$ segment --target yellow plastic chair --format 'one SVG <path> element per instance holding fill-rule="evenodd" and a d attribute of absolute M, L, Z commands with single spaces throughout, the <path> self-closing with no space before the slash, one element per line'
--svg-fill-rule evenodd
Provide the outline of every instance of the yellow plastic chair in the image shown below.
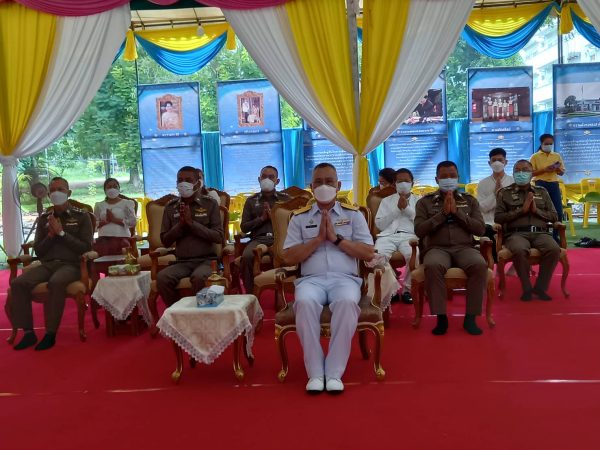
<path fill-rule="evenodd" d="M 412 189 L 412 193 L 419 196 L 423 196 L 429 193 L 434 192 L 439 188 L 437 186 L 421 185 L 414 185 Z"/>
<path fill-rule="evenodd" d="M 141 236 L 148 233 L 149 229 L 148 220 L 146 210 L 146 206 L 152 199 L 148 197 L 139 197 L 134 199 L 138 202 L 138 211 L 140 212 L 140 216 L 136 223 L 136 235 Z"/>
<path fill-rule="evenodd" d="M 585 178 L 580 180 L 581 192 L 582 198 L 581 196 L 580 202 L 584 204 L 584 209 L 583 228 L 588 228 L 588 223 L 591 206 L 595 204 L 597 210 L 600 203 L 600 178 Z M 597 221 L 600 225 L 600 214 L 597 213 Z"/>
<path fill-rule="evenodd" d="M 575 228 L 573 220 L 573 213 L 571 204 L 567 196 L 567 192 L 565 184 L 560 180 L 559 184 L 562 201 L 563 214 L 566 215 L 569 222 L 570 232 L 571 236 L 576 236 Z M 559 218 L 559 221 L 562 221 L 562 218 Z"/>
<path fill-rule="evenodd" d="M 465 185 L 465 192 L 475 197 L 477 197 L 477 191 L 478 183 L 469 183 Z"/>

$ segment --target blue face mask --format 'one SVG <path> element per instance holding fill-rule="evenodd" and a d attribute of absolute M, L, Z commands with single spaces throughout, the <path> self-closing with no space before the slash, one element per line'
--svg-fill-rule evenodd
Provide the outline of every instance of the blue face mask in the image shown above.
<path fill-rule="evenodd" d="M 526 185 L 530 183 L 532 177 L 532 173 L 527 171 L 515 171 L 513 175 L 515 183 L 522 186 Z"/>
<path fill-rule="evenodd" d="M 438 182 L 439 187 L 442 192 L 447 192 L 456 190 L 458 186 L 458 179 L 456 178 L 447 178 L 443 179 L 439 179 Z"/>

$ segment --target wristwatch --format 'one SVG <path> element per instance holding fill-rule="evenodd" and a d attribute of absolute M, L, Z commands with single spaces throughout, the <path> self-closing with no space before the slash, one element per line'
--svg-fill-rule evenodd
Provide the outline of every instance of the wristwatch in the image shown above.
<path fill-rule="evenodd" d="M 65 232 L 66 231 L 62 230 L 58 233 L 58 236 L 63 237 L 65 236 Z"/>
<path fill-rule="evenodd" d="M 337 237 L 336 241 L 334 241 L 334 245 L 339 246 L 339 244 L 340 244 L 343 239 L 344 241 L 344 236 L 340 235 L 342 234 L 338 234 L 336 235 Z"/>

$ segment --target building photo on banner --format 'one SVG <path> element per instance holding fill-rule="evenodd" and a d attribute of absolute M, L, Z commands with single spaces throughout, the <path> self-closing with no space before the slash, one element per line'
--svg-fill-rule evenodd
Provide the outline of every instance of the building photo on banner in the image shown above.
<path fill-rule="evenodd" d="M 447 159 L 448 149 L 446 99 L 446 86 L 445 75 L 443 71 L 436 79 L 433 84 L 421 98 L 411 114 L 402 124 L 384 143 L 384 158 L 386 167 L 399 168 L 404 167 L 412 171 L 416 184 L 427 185 L 435 185 L 435 172 L 437 163 Z"/>
<path fill-rule="evenodd" d="M 284 180 L 283 153 L 283 146 L 281 128 L 280 101 L 279 94 L 267 79 L 217 82 L 218 112 L 222 160 L 222 169 L 225 191 L 232 194 L 255 192 L 257 188 L 257 178 L 263 166 L 272 165 L 278 169 L 280 179 Z"/>
<path fill-rule="evenodd" d="M 176 181 L 178 168 L 186 165 L 202 169 L 202 152 L 201 125 L 198 83 L 173 83 L 175 84 L 138 85 L 139 122 L 145 195 L 151 198 L 157 198 L 176 191 Z"/>
<path fill-rule="evenodd" d="M 600 152 L 600 63 L 586 63 L 588 64 L 554 65 L 554 122 L 556 147 L 561 154 L 567 170 L 563 178 L 566 183 L 577 183 L 580 179 L 588 177 L 596 178 L 600 176 L 600 160 L 597 156 Z"/>
<path fill-rule="evenodd" d="M 533 152 L 533 130 L 532 113 L 533 67 L 509 67 L 505 68 L 468 68 L 468 92 L 470 181 L 475 182 L 489 175 L 488 157 L 490 150 L 500 147 L 506 151 L 508 161 L 515 162 L 520 159 L 529 159 Z"/>

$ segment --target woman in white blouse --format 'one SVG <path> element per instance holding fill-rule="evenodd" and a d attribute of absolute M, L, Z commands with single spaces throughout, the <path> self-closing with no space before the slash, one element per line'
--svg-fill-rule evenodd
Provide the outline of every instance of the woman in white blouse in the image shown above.
<path fill-rule="evenodd" d="M 104 189 L 106 196 L 105 200 L 95 204 L 94 213 L 98 222 L 98 235 L 94 247 L 97 252 L 101 255 L 114 255 L 122 253 L 122 248 L 131 246 L 128 239 L 131 235 L 130 228 L 134 227 L 136 223 L 135 205 L 133 201 L 119 197 L 120 193 L 120 185 L 117 179 L 109 178 L 104 183 Z"/>

